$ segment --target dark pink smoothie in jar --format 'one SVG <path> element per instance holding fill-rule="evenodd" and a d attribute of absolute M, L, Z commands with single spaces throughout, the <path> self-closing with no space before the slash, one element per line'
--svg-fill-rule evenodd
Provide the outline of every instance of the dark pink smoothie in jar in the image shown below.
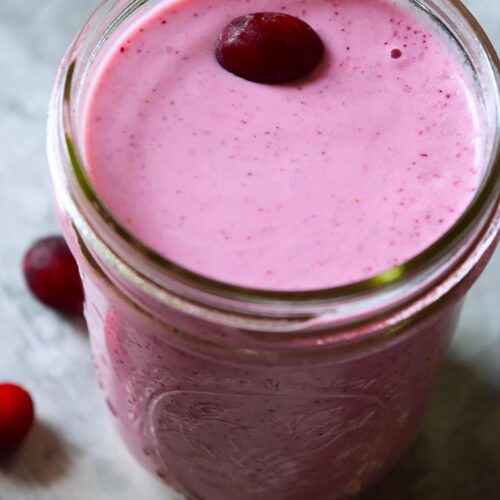
<path fill-rule="evenodd" d="M 448 32 L 413 2 L 402 0 L 172 0 L 147 3 L 108 37 L 84 82 L 76 119 L 78 142 L 65 141 L 82 193 L 64 196 L 74 188 L 60 180 L 53 151 L 51 160 L 65 231 L 79 262 L 86 289 L 86 313 L 98 375 L 111 412 L 125 441 L 141 462 L 165 482 L 192 498 L 207 500 L 333 500 L 354 497 L 382 476 L 412 442 L 420 423 L 430 390 L 458 319 L 460 301 L 493 252 L 498 228 L 498 183 L 483 195 L 483 209 L 465 219 L 492 170 L 493 140 L 472 67 Z M 325 48 L 320 61 L 306 76 L 277 84 L 248 80 L 222 67 L 215 51 L 222 30 L 237 17 L 261 12 L 287 14 L 304 21 L 317 35 Z M 71 79 L 82 78 L 66 60 Z M 66 102 L 74 82 L 66 82 Z"/>

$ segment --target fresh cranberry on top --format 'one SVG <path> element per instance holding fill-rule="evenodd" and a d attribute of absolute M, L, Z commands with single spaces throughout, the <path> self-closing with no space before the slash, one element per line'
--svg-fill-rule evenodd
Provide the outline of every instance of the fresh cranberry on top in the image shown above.
<path fill-rule="evenodd" d="M 230 22 L 222 31 L 216 43 L 216 57 L 220 65 L 228 71 L 244 79 L 259 83 L 273 84 L 286 83 L 306 77 L 317 67 L 323 56 L 324 50 L 323 44 L 317 33 L 304 21 L 288 14 L 271 12 L 261 12 L 241 16 Z"/>

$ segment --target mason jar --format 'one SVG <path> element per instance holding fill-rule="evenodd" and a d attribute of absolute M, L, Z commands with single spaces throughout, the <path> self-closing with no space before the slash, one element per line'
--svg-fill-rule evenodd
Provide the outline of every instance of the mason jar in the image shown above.
<path fill-rule="evenodd" d="M 152 0 L 106 0 L 99 6 L 71 45 L 60 68 L 51 103 L 48 130 L 48 151 L 58 209 L 66 238 L 78 262 L 86 293 L 85 311 L 98 378 L 111 415 L 126 444 L 141 463 L 169 485 L 191 498 L 207 500 L 330 500 L 354 496 L 379 479 L 412 443 L 421 423 L 431 389 L 456 326 L 462 300 L 494 251 L 500 228 L 499 95 L 499 61 L 484 32 L 458 0 L 412 0 L 453 39 L 473 73 L 485 134 L 483 151 L 484 177 L 472 202 L 452 228 L 420 255 L 372 278 L 336 288 L 296 292 L 280 292 L 237 287 L 198 275 L 155 253 L 124 228 L 98 197 L 81 159 L 83 110 L 93 72 L 115 32 L 160 2 Z"/>

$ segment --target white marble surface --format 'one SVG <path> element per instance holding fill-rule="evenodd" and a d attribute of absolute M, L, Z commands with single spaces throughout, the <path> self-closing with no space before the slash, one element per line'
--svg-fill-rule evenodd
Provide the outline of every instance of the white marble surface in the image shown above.
<path fill-rule="evenodd" d="M 57 64 L 71 38 L 97 2 L 92 0 L 0 0 L 0 380 L 11 380 L 24 384 L 35 396 L 39 422 L 18 456 L 0 465 L 0 500 L 137 500 L 170 500 L 177 498 L 140 468 L 126 452 L 112 428 L 94 378 L 84 326 L 61 318 L 36 303 L 26 291 L 20 271 L 20 263 L 24 250 L 35 237 L 58 231 L 51 203 L 44 139 L 46 107 Z M 472 291 L 419 441 L 401 467 L 370 497 L 377 500 L 499 500 L 500 493 L 500 251 Z M 500 47 L 500 0 L 468 0 L 469 4 L 492 37 L 496 46 Z"/>

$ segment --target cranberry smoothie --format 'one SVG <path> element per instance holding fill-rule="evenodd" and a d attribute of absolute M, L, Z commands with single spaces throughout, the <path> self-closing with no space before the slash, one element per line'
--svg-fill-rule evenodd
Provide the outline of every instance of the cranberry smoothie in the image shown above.
<path fill-rule="evenodd" d="M 242 1 L 185 0 L 165 2 L 128 29 L 108 52 L 93 82 L 85 122 L 85 160 L 96 190 L 111 211 L 136 237 L 165 257 L 208 277 L 242 286 L 279 290 L 300 290 L 324 288 L 360 281 L 412 258 L 442 236 L 469 205 L 481 179 L 481 130 L 471 76 L 458 57 L 458 50 L 408 3 L 382 0 L 262 0 Z M 214 46 L 221 29 L 235 17 L 255 11 L 287 12 L 304 20 L 321 36 L 326 52 L 320 67 L 307 78 L 284 85 L 265 85 L 244 80 L 221 68 L 214 55 Z"/>
<path fill-rule="evenodd" d="M 457 220 L 472 200 L 482 178 L 482 135 L 478 101 L 471 74 L 451 40 L 407 0 L 169 0 L 156 5 L 119 30 L 105 48 L 87 87 L 83 118 L 83 159 L 95 190 L 114 216 L 136 237 L 163 256 L 202 275 L 241 286 L 284 291 L 321 289 L 363 280 L 410 259 L 440 238 Z M 99 380 L 115 422 L 130 449 L 155 475 L 191 498 L 206 500 L 334 500 L 354 497 L 382 476 L 408 447 L 417 432 L 434 381 L 456 323 L 460 299 L 480 269 L 449 300 L 374 339 L 342 346 L 321 344 L 294 349 L 294 335 L 330 329 L 318 321 L 309 331 L 291 332 L 287 350 L 255 341 L 257 334 L 246 322 L 234 327 L 169 303 L 155 309 L 149 296 L 116 279 L 103 280 L 94 263 L 74 245 L 86 288 L 86 313 Z M 236 17 L 255 12 L 282 12 L 302 19 L 320 36 L 325 50 L 320 64 L 305 78 L 282 84 L 262 84 L 243 79 L 221 67 L 214 52 L 220 32 Z M 75 241 L 72 227 L 66 224 L 68 239 Z"/>

